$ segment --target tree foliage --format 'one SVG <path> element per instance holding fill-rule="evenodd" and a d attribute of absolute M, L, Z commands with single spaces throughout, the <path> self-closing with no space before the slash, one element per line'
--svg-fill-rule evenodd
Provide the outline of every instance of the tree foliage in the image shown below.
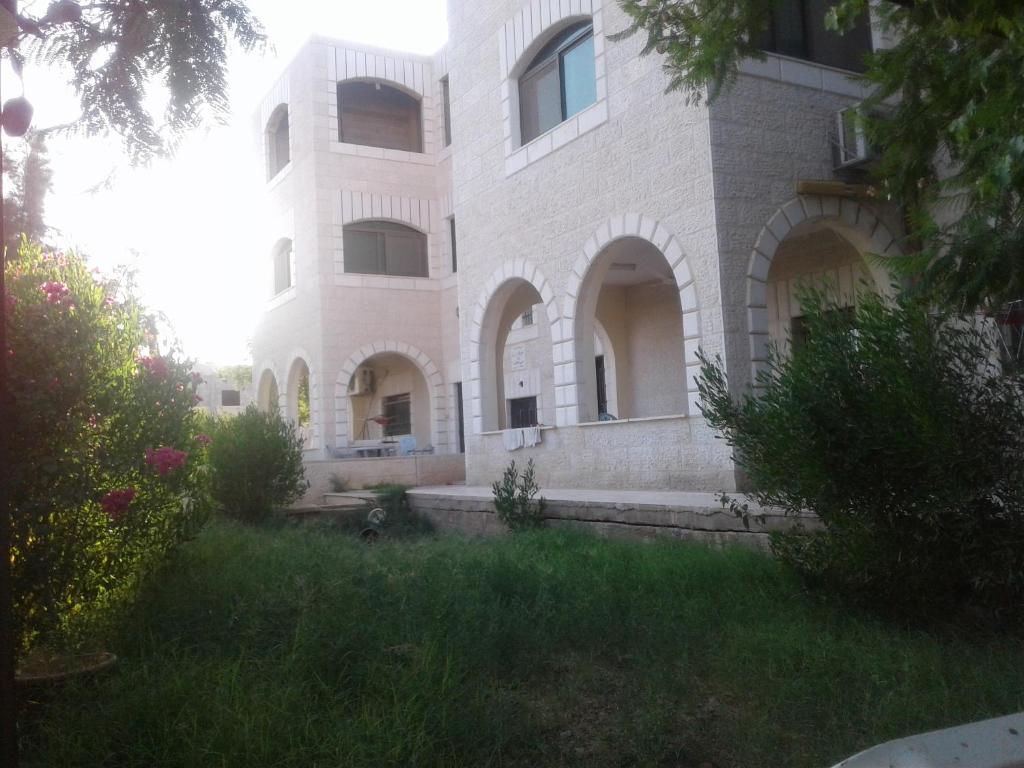
<path fill-rule="evenodd" d="M 4 171 L 12 183 L 4 198 L 3 212 L 4 220 L 4 244 L 11 255 L 16 254 L 22 237 L 33 243 L 44 243 L 50 228 L 45 224 L 45 209 L 46 197 L 52 189 L 52 171 L 49 164 L 45 132 L 31 131 L 26 137 L 17 160 L 4 149 L 3 165 Z"/>
<path fill-rule="evenodd" d="M 1024 76 L 1024 5 L 1017 0 L 906 0 L 873 4 L 867 0 L 838 0 L 830 14 L 830 23 L 841 31 L 874 4 L 878 23 L 897 43 L 867 56 L 865 80 L 873 89 L 865 104 L 866 129 L 883 156 L 875 177 L 885 197 L 905 206 L 917 251 L 894 266 L 921 278 L 919 287 L 931 297 L 957 308 L 991 307 L 1024 297 Z M 691 101 L 714 100 L 735 79 L 739 63 L 746 57 L 764 58 L 754 43 L 768 27 L 771 9 L 782 0 L 619 0 L 633 21 L 625 34 L 646 34 L 644 53 L 663 52 L 671 89 L 682 89 Z"/>
<path fill-rule="evenodd" d="M 1024 380 L 1005 375 L 993 355 L 993 340 L 985 325 L 928 313 L 910 297 L 890 303 L 874 295 L 864 295 L 852 319 L 826 292 L 807 290 L 799 297 L 807 322 L 807 339 L 790 357 L 771 349 L 769 368 L 758 380 L 765 393 L 734 399 L 720 363 L 704 358 L 700 382 L 701 410 L 710 425 L 726 439 L 753 486 L 752 496 L 760 503 L 792 514 L 813 511 L 824 526 L 822 531 L 799 530 L 775 537 L 774 550 L 812 580 L 823 581 L 875 605 L 915 612 L 968 603 L 1018 611 L 1024 589 Z"/>
<path fill-rule="evenodd" d="M 277 508 L 287 506 L 301 497 L 308 488 L 302 461 L 303 443 L 295 426 L 274 409 L 269 412 L 263 412 L 251 405 L 237 417 L 222 418 L 217 422 L 209 455 L 213 498 L 220 510 L 229 516 L 247 522 L 257 522 L 266 518 Z"/>
<path fill-rule="evenodd" d="M 170 150 L 175 136 L 197 125 L 205 117 L 223 118 L 229 106 L 226 78 L 229 49 L 232 41 L 244 50 L 258 49 L 266 43 L 263 29 L 243 0 L 102 0 L 81 5 L 80 12 L 68 17 L 53 14 L 54 7 L 67 6 L 68 2 L 56 3 L 41 19 L 22 15 L 17 17 L 22 33 L 8 52 L 20 70 L 25 54 L 38 63 L 68 68 L 81 106 L 81 116 L 73 126 L 90 134 L 119 133 L 133 159 L 144 161 Z M 146 97 L 152 98 L 151 85 L 155 80 L 166 102 L 159 122 L 150 113 Z M 27 46 L 17 45 L 27 39 Z"/>

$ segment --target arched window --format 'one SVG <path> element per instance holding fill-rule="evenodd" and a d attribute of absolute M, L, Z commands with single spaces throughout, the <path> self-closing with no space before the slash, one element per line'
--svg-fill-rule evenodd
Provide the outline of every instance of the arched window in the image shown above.
<path fill-rule="evenodd" d="M 345 272 L 350 273 L 373 274 L 413 277 L 428 277 L 426 235 L 409 227 L 395 223 L 380 221 L 364 221 L 345 225 L 343 239 Z"/>
<path fill-rule="evenodd" d="M 268 122 L 266 138 L 268 161 L 268 180 L 272 179 L 290 163 L 290 138 L 288 109 L 287 105 L 281 104 L 274 112 Z"/>
<path fill-rule="evenodd" d="M 289 289 L 293 284 L 293 274 L 294 266 L 292 241 L 288 239 L 282 239 L 275 248 L 273 258 L 273 270 L 274 278 L 273 295 L 277 295 Z"/>
<path fill-rule="evenodd" d="M 422 149 L 421 106 L 418 99 L 390 86 L 378 82 L 347 81 L 338 83 L 337 93 L 338 101 L 339 142 L 421 153 Z"/>
<path fill-rule="evenodd" d="M 581 111 L 595 102 L 597 98 L 593 30 L 591 21 L 584 21 L 565 29 L 543 47 L 519 79 L 519 95 L 521 130 L 521 142 L 525 144 Z"/>

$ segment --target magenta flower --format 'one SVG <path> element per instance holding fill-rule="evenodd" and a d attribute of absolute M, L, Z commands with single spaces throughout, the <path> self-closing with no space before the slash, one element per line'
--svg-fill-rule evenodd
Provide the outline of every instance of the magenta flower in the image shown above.
<path fill-rule="evenodd" d="M 161 357 L 147 357 L 140 357 L 137 362 L 141 368 L 145 369 L 153 378 L 162 379 L 166 378 L 169 374 L 169 368 L 165 359 Z"/>
<path fill-rule="evenodd" d="M 169 447 L 162 447 L 157 449 L 147 449 L 145 455 L 145 460 L 147 464 L 155 469 L 158 475 L 163 476 L 167 476 L 170 472 L 184 468 L 188 454 Z"/>
<path fill-rule="evenodd" d="M 100 502 L 105 513 L 109 516 L 111 520 L 118 521 L 128 510 L 137 493 L 134 488 L 126 488 L 124 489 L 112 490 L 105 495 Z"/>
<path fill-rule="evenodd" d="M 195 436 L 195 441 L 202 445 L 206 446 L 212 444 L 213 440 L 209 435 L 203 434 L 199 434 Z"/>
<path fill-rule="evenodd" d="M 69 288 L 65 283 L 56 281 L 47 281 L 40 285 L 40 290 L 46 294 L 47 301 L 52 304 L 61 304 L 69 296 L 70 292 Z"/>

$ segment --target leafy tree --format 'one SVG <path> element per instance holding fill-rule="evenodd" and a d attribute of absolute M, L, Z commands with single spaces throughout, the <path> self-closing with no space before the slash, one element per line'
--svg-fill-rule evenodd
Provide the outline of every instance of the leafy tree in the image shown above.
<path fill-rule="evenodd" d="M 216 373 L 219 378 L 232 383 L 240 390 L 244 389 L 251 384 L 252 378 L 252 366 L 248 365 L 237 365 L 233 366 L 227 366 L 219 368 Z"/>
<path fill-rule="evenodd" d="M 133 159 L 144 161 L 171 150 L 176 136 L 198 125 L 205 117 L 223 118 L 229 107 L 226 78 L 229 46 L 233 41 L 244 50 L 254 50 L 266 44 L 264 31 L 243 0 L 101 0 L 79 6 L 70 0 L 52 2 L 44 16 L 17 15 L 19 34 L 4 49 L 18 72 L 28 59 L 44 65 L 66 66 L 81 104 L 81 117 L 71 126 L 90 134 L 118 133 Z M 157 80 L 167 97 L 159 125 L 147 107 L 147 93 Z M 11 9 L 17 4 L 9 0 L 1 5 Z"/>
<path fill-rule="evenodd" d="M 876 178 L 884 196 L 907 207 L 911 238 L 921 249 L 894 266 L 921 278 L 919 287 L 931 297 L 961 309 L 996 306 L 1024 297 L 1024 79 L 1024 5 L 1018 0 L 900 0 L 876 4 L 879 22 L 897 41 L 893 47 L 867 56 L 865 79 L 873 88 L 865 106 L 867 132 L 883 154 Z M 632 22 L 624 34 L 645 33 L 644 53 L 663 52 L 671 89 L 681 89 L 692 102 L 713 101 L 734 81 L 740 61 L 747 57 L 764 58 L 756 43 L 769 26 L 772 10 L 784 0 L 619 0 Z M 851 27 L 858 14 L 866 13 L 871 0 L 834 0 L 828 22 L 840 32 Z"/>
<path fill-rule="evenodd" d="M 892 303 L 867 292 L 851 317 L 826 293 L 806 289 L 799 298 L 809 328 L 805 341 L 789 357 L 772 348 L 768 371 L 759 377 L 765 394 L 734 399 L 720 363 L 704 358 L 700 383 L 701 409 L 710 426 L 724 437 L 754 486 L 753 497 L 760 503 L 795 515 L 811 510 L 824 528 L 783 533 L 773 538 L 774 551 L 814 582 L 823 582 L 873 605 L 905 612 L 924 612 L 970 603 L 991 609 L 1019 611 L 1024 593 L 1024 379 L 1005 375 L 993 358 L 991 337 L 983 325 L 931 314 L 909 296 Z"/>
<path fill-rule="evenodd" d="M 23 154 L 16 162 L 5 153 L 3 164 L 13 183 L 11 191 L 4 200 L 4 236 L 8 254 L 14 256 L 18 251 L 18 244 L 23 236 L 33 243 L 43 243 L 49 230 L 45 222 L 45 199 L 52 187 L 52 171 L 49 164 L 45 132 L 31 131 L 26 137 Z"/>

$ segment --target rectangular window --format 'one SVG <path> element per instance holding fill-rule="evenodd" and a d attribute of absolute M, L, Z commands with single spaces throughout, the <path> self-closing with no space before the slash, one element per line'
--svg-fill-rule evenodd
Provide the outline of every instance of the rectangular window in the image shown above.
<path fill-rule="evenodd" d="M 345 271 L 349 273 L 372 274 L 412 277 L 428 277 L 426 238 L 423 234 L 405 226 L 386 222 L 364 222 L 345 226 L 343 238 Z"/>
<path fill-rule="evenodd" d="M 523 327 L 533 326 L 534 322 L 534 314 L 532 306 L 530 309 L 525 312 L 521 315 L 521 323 Z"/>
<path fill-rule="evenodd" d="M 537 398 L 534 396 L 530 397 L 518 398 L 509 400 L 510 414 L 510 428 L 515 429 L 535 426 L 538 424 L 537 415 Z"/>
<path fill-rule="evenodd" d="M 456 229 L 455 218 L 453 216 L 449 218 L 451 257 L 452 274 L 457 273 L 458 269 L 457 250 Z"/>
<path fill-rule="evenodd" d="M 444 147 L 450 146 L 452 141 L 451 124 L 450 93 L 449 79 L 446 75 L 441 81 L 441 85 L 443 108 L 444 132 Z"/>
<path fill-rule="evenodd" d="M 825 28 L 825 18 L 830 8 L 837 4 L 837 0 L 777 0 L 772 10 L 770 25 L 762 39 L 760 47 L 765 51 L 810 61 L 850 71 L 861 72 L 865 70 L 864 56 L 872 50 L 870 23 L 867 13 L 862 14 L 857 20 L 853 28 L 842 34 Z"/>
<path fill-rule="evenodd" d="M 292 283 L 292 251 L 291 246 L 285 246 L 276 253 L 274 259 L 274 295 L 279 294 L 291 287 Z"/>
<path fill-rule="evenodd" d="M 606 376 L 604 355 L 598 355 L 595 359 L 598 409 L 599 417 L 608 412 Z"/>
<path fill-rule="evenodd" d="M 458 418 L 458 425 L 459 453 L 465 453 L 465 427 L 464 416 L 463 393 L 463 387 L 461 382 L 455 383 L 455 394 Z"/>
<path fill-rule="evenodd" d="M 338 84 L 338 102 L 339 142 L 421 153 L 422 149 L 421 120 L 421 110 L 419 101 L 406 93 L 379 83 L 343 82 Z"/>
<path fill-rule="evenodd" d="M 387 421 L 383 428 L 384 436 L 389 437 L 410 435 L 412 431 L 411 418 L 411 397 L 409 393 L 383 397 L 383 403 L 382 414 Z"/>
<path fill-rule="evenodd" d="M 230 407 L 235 407 L 240 406 L 241 399 L 240 396 L 240 391 L 236 390 L 221 390 L 221 406 Z"/>

